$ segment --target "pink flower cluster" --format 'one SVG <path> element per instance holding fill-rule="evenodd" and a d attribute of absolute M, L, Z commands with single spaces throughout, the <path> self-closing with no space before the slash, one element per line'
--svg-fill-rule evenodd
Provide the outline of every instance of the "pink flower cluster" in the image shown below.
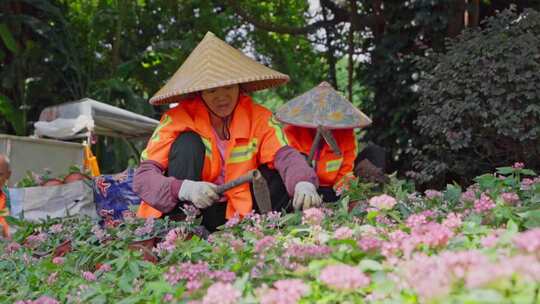
<path fill-rule="evenodd" d="M 83 278 L 88 281 L 93 282 L 91 281 L 96 281 L 97 279 L 96 275 L 93 273 L 88 271 L 84 271 L 82 274 Z"/>
<path fill-rule="evenodd" d="M 514 244 L 520 249 L 526 252 L 540 255 L 540 228 L 534 228 L 536 229 L 529 230 L 516 235 L 513 239 Z"/>
<path fill-rule="evenodd" d="M 212 279 L 214 279 L 224 283 L 230 283 L 234 282 L 236 278 L 236 274 L 234 272 L 223 270 L 217 270 L 215 271 L 211 271 L 208 276 Z"/>
<path fill-rule="evenodd" d="M 241 219 L 238 213 L 235 213 L 233 217 L 228 220 L 225 224 L 226 229 L 227 228 L 231 228 L 237 226 L 241 221 Z"/>
<path fill-rule="evenodd" d="M 526 279 L 536 281 L 540 280 L 540 261 L 536 258 L 532 256 L 499 257 L 498 261 L 492 262 L 478 251 L 471 251 L 453 252 L 447 251 L 438 255 L 430 256 L 423 254 L 417 254 L 411 260 L 403 262 L 399 267 L 403 270 L 402 274 L 411 289 L 412 288 L 419 294 L 423 301 L 439 297 L 443 297 L 450 291 L 452 284 L 458 281 L 464 281 L 466 288 L 480 288 L 501 279 L 511 279 L 516 273 Z"/>
<path fill-rule="evenodd" d="M 62 257 L 55 257 L 52 259 L 52 263 L 56 265 L 60 265 L 64 264 L 65 259 Z"/>
<path fill-rule="evenodd" d="M 5 252 L 8 254 L 12 254 L 18 251 L 21 247 L 19 243 L 15 242 L 10 242 L 5 248 Z"/>
<path fill-rule="evenodd" d="M 324 219 L 325 215 L 323 210 L 319 208 L 310 208 L 303 211 L 302 223 L 315 226 L 316 225 L 320 225 Z"/>
<path fill-rule="evenodd" d="M 186 286 L 189 291 L 193 291 L 199 289 L 202 285 L 202 281 L 206 278 L 214 279 L 226 283 L 232 282 L 236 279 L 236 275 L 232 272 L 220 270 L 216 271 L 211 271 L 207 263 L 203 262 L 193 263 L 187 262 L 176 266 L 171 266 L 164 275 L 166 280 L 172 285 L 176 285 L 181 280 L 187 281 Z"/>
<path fill-rule="evenodd" d="M 537 258 L 529 255 L 519 255 L 512 257 L 505 257 L 501 259 L 496 263 L 486 263 L 474 265 L 469 270 L 465 278 L 465 284 L 467 288 L 480 288 L 498 280 L 505 279 L 510 279 L 517 275 L 527 280 L 534 282 L 540 281 L 540 263 Z"/>
<path fill-rule="evenodd" d="M 532 186 L 538 183 L 540 183 L 540 177 L 537 177 L 533 179 L 530 178 L 526 178 L 522 179 L 520 189 L 523 190 L 530 190 Z"/>
<path fill-rule="evenodd" d="M 291 260 L 302 262 L 317 258 L 325 257 L 331 253 L 331 248 L 327 246 L 318 245 L 300 244 L 290 244 L 287 248 L 284 254 L 285 257 Z"/>
<path fill-rule="evenodd" d="M 260 299 L 260 304 L 296 304 L 303 296 L 308 294 L 310 289 L 304 282 L 298 279 L 286 279 L 274 282 L 274 288 L 270 289 L 263 293 Z"/>
<path fill-rule="evenodd" d="M 517 169 L 523 169 L 525 166 L 523 162 L 515 162 L 512 167 L 512 168 Z"/>
<path fill-rule="evenodd" d="M 99 271 L 104 272 L 108 272 L 112 270 L 112 266 L 111 268 L 110 264 L 101 264 L 98 270 Z"/>
<path fill-rule="evenodd" d="M 202 300 L 202 304 L 235 304 L 241 296 L 241 292 L 236 289 L 229 283 L 216 282 L 209 287 L 206 294 Z"/>
<path fill-rule="evenodd" d="M 424 192 L 424 193 L 427 199 L 438 199 L 443 197 L 443 196 L 442 192 L 436 190 L 430 189 L 429 189 Z"/>
<path fill-rule="evenodd" d="M 105 233 L 107 232 L 97 225 L 94 225 L 91 230 L 99 241 L 102 242 L 110 237 L 109 236 L 107 233 Z"/>
<path fill-rule="evenodd" d="M 171 229 L 167 234 L 164 241 L 160 242 L 156 247 L 154 250 L 158 252 L 158 253 L 173 252 L 176 247 L 176 244 L 178 240 L 184 240 L 186 236 L 186 233 L 184 229 L 180 227 L 180 228 Z"/>
<path fill-rule="evenodd" d="M 184 204 L 182 208 L 181 208 L 186 216 L 186 217 L 185 221 L 188 223 L 193 223 L 193 222 L 197 217 L 200 213 L 200 211 L 198 208 L 191 204 Z"/>
<path fill-rule="evenodd" d="M 47 238 L 47 234 L 43 232 L 38 233 L 40 234 L 36 234 L 28 236 L 25 242 L 26 246 L 30 248 L 36 248 L 44 242 Z"/>
<path fill-rule="evenodd" d="M 265 236 L 265 237 L 255 243 L 254 250 L 255 252 L 260 254 L 273 247 L 276 243 L 276 241 L 274 237 L 272 236 Z"/>
<path fill-rule="evenodd" d="M 444 221 L 442 222 L 443 226 L 448 227 L 448 228 L 453 230 L 460 227 L 462 224 L 462 218 L 461 214 L 453 213 L 449 213 Z"/>
<path fill-rule="evenodd" d="M 426 216 L 420 213 L 418 214 L 413 214 L 408 217 L 406 221 L 406 226 L 410 228 L 412 228 L 423 225 L 427 223 L 427 219 Z"/>
<path fill-rule="evenodd" d="M 474 202 L 476 199 L 476 187 L 472 187 L 471 185 L 464 193 L 462 193 L 460 200 L 463 202 Z"/>
<path fill-rule="evenodd" d="M 205 276 L 208 276 L 210 272 L 207 262 L 199 262 L 194 264 L 189 262 L 183 263 L 177 266 L 171 266 L 165 274 L 165 278 L 171 285 L 175 285 L 181 280 L 196 281 Z"/>
<path fill-rule="evenodd" d="M 371 237 L 362 237 L 358 242 L 358 244 L 359 248 L 366 252 L 371 252 L 376 250 L 382 246 L 382 243 L 380 239 Z"/>
<path fill-rule="evenodd" d="M 422 253 L 414 255 L 412 259 L 404 262 L 397 266 L 402 270 L 403 277 L 408 286 L 416 291 L 423 301 L 443 296 L 450 291 L 452 282 L 457 278 L 463 278 L 470 268 L 474 265 L 483 264 L 488 262 L 487 258 L 476 251 L 465 251 L 463 252 L 444 252 L 439 255 L 429 256 Z"/>
<path fill-rule="evenodd" d="M 369 285 L 370 281 L 369 277 L 364 274 L 361 270 L 356 267 L 351 266 L 343 264 L 339 265 L 331 265 L 324 268 L 321 272 L 319 276 L 319 280 L 328 286 L 333 289 L 340 290 L 351 290 L 364 287 Z"/>
<path fill-rule="evenodd" d="M 382 194 L 382 195 L 372 197 L 369 201 L 369 205 L 376 208 L 380 210 L 387 210 L 392 209 L 397 202 L 395 198 L 386 194 Z"/>
<path fill-rule="evenodd" d="M 493 201 L 486 193 L 482 193 L 480 199 L 475 200 L 474 203 L 474 210 L 478 213 L 484 213 L 496 207 L 495 203 Z"/>
<path fill-rule="evenodd" d="M 509 205 L 515 205 L 519 202 L 520 198 L 519 197 L 516 193 L 512 192 L 506 192 L 501 195 L 501 196 L 505 203 Z"/>
<path fill-rule="evenodd" d="M 421 244 L 425 244 L 431 247 L 442 247 L 446 245 L 451 237 L 455 236 L 454 235 L 453 231 L 447 227 L 441 224 L 434 222 L 428 222 L 430 223 L 413 228 L 411 234 L 411 239 L 412 243 Z"/>
<path fill-rule="evenodd" d="M 52 225 L 49 229 L 50 233 L 53 234 L 57 234 L 62 232 L 63 230 L 63 225 L 61 224 L 54 224 L 56 225 Z"/>
<path fill-rule="evenodd" d="M 339 240 L 350 239 L 353 237 L 353 230 L 350 229 L 350 228 L 343 226 L 339 228 L 334 232 L 334 238 Z"/>
<path fill-rule="evenodd" d="M 148 218 L 145 220 L 145 224 L 142 226 L 137 228 L 134 232 L 135 235 L 140 237 L 146 235 L 151 234 L 153 230 L 154 226 L 154 218 Z"/>
<path fill-rule="evenodd" d="M 279 222 L 281 218 L 281 212 L 276 211 L 272 211 L 264 215 L 264 218 L 267 223 L 268 228 L 275 228 Z"/>

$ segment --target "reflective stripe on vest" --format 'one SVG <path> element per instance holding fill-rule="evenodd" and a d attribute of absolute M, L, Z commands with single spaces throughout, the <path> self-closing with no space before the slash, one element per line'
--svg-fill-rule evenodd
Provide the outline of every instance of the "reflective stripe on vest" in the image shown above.
<path fill-rule="evenodd" d="M 275 130 L 276 136 L 279 142 L 282 146 L 284 146 L 288 145 L 288 140 L 283 131 L 282 126 L 279 122 L 275 120 L 274 116 L 272 116 L 269 120 L 268 124 L 271 127 Z"/>
<path fill-rule="evenodd" d="M 228 164 L 239 163 L 247 161 L 253 158 L 257 151 L 257 148 L 258 142 L 257 138 L 253 138 L 247 145 L 237 146 L 233 148 L 232 148 L 230 156 L 227 162 Z"/>
<path fill-rule="evenodd" d="M 210 159 L 212 159 L 212 146 L 211 141 L 201 136 L 202 137 L 200 137 L 202 141 L 204 146 L 205 146 L 205 156 L 209 158 Z"/>
<path fill-rule="evenodd" d="M 339 170 L 343 161 L 343 158 L 338 158 L 340 159 L 333 160 L 326 162 L 326 172 L 334 172 Z"/>
<path fill-rule="evenodd" d="M 163 118 L 159 124 L 154 131 L 150 139 L 150 140 L 155 142 L 160 140 L 160 136 L 159 134 L 161 130 L 162 129 L 166 126 L 172 123 L 172 119 L 169 115 L 165 114 L 164 114 Z"/>

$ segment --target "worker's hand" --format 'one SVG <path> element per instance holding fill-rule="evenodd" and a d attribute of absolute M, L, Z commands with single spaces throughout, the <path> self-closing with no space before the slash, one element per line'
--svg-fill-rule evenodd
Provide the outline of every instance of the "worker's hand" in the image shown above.
<path fill-rule="evenodd" d="M 216 185 L 212 183 L 204 182 L 200 182 L 188 180 L 184 180 L 178 194 L 179 201 L 189 201 L 193 203 L 196 207 L 200 209 L 204 209 L 212 205 L 215 201 L 219 200 L 219 196 L 216 191 Z"/>
<path fill-rule="evenodd" d="M 293 202 L 293 206 L 295 210 L 303 210 L 321 205 L 322 199 L 318 194 L 315 186 L 311 183 L 302 181 L 296 184 L 294 194 Z"/>

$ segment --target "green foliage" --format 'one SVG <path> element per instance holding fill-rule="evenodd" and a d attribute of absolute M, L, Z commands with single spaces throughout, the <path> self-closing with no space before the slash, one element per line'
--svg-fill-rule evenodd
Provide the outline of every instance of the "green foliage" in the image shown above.
<path fill-rule="evenodd" d="M 392 176 L 388 185 L 380 189 L 364 184 L 353 184 L 340 203 L 283 215 L 277 213 L 249 214 L 242 220 L 234 218 L 207 239 L 197 236 L 199 222 L 192 218 L 178 222 L 165 219 L 142 219 L 126 215 L 125 221 L 113 220 L 111 213 L 102 210 L 103 225 L 88 217 L 75 216 L 31 222 L 7 217 L 9 223 L 16 231 L 11 240 L 0 239 L 0 271 L 3 275 L 0 285 L 0 302 L 12 303 L 21 300 L 34 300 L 45 295 L 64 303 L 151 303 L 199 301 L 212 294 L 208 289 L 215 283 L 229 284 L 239 293 L 237 303 L 261 303 L 269 291 L 276 291 L 276 281 L 289 279 L 287 287 L 305 286 L 307 291 L 283 289 L 278 296 L 296 297 L 297 303 L 364 303 L 367 297 L 377 297 L 376 303 L 521 303 L 538 303 L 538 230 L 539 211 L 540 179 L 532 183 L 525 180 L 534 176 L 534 172 L 523 168 L 501 167 L 496 174 L 478 176 L 476 184 L 467 189 L 478 195 L 487 193 L 496 204 L 492 209 L 479 211 L 466 200 L 457 186 L 449 185 L 437 195 L 423 195 L 416 193 L 410 183 Z M 376 204 L 371 198 L 383 193 L 396 202 L 393 206 Z M 321 275 L 334 265 L 346 266 L 352 273 L 335 272 L 332 277 Z M 347 203 L 355 196 L 361 199 L 357 208 L 361 212 L 348 212 Z M 518 194 L 519 202 L 505 202 L 502 193 Z M 70 248 L 57 257 L 58 248 L 67 244 Z M 151 253 L 155 259 L 149 262 L 142 253 Z M 137 247 L 142 241 L 152 241 L 149 246 Z M 365 282 L 350 288 L 357 278 Z M 184 206 L 187 214 L 194 215 L 190 206 Z M 232 295 L 223 292 L 217 295 L 224 298 Z"/>
<path fill-rule="evenodd" d="M 356 72 L 359 77 L 355 80 L 366 86 L 372 93 L 365 101 L 362 109 L 372 117 L 373 123 L 367 130 L 367 139 L 387 148 L 390 154 L 390 163 L 392 171 L 400 169 L 400 173 L 410 167 L 410 157 L 405 153 L 409 147 L 411 141 L 415 140 L 418 134 L 414 127 L 413 122 L 417 114 L 418 96 L 416 92 L 416 76 L 418 69 L 414 63 L 414 56 L 423 56 L 425 47 L 430 46 L 438 50 L 442 49 L 448 23 L 449 1 L 441 0 L 422 0 L 418 1 L 397 1 L 384 3 L 384 13 L 381 17 L 385 23 L 383 32 L 378 26 L 371 26 L 372 35 L 360 41 L 360 48 L 369 56 L 369 61 L 359 65 Z M 361 1 L 367 13 L 373 13 L 373 1 Z"/>
<path fill-rule="evenodd" d="M 419 83 L 421 104 L 416 124 L 423 139 L 415 143 L 412 152 L 414 156 L 412 176 L 421 183 L 450 180 L 465 182 L 476 175 L 516 161 L 525 162 L 529 167 L 536 168 L 540 167 L 538 156 L 540 152 L 540 71 L 540 13 L 529 9 L 520 14 L 508 9 L 497 16 L 489 19 L 483 29 L 468 30 L 454 40 L 449 41 L 447 53 L 430 52 L 430 56 L 419 58 L 418 65 L 423 72 Z"/>

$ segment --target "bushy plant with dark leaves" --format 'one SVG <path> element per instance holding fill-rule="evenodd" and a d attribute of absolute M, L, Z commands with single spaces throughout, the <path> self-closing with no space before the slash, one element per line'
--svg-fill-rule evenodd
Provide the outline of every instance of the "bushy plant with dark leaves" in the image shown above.
<path fill-rule="evenodd" d="M 423 137 L 423 141 L 416 142 L 410 152 L 414 157 L 413 166 L 415 170 L 407 173 L 421 183 L 429 183 L 436 180 L 444 182 L 454 180 L 466 183 L 476 175 L 487 172 L 502 164 L 523 161 L 529 167 L 538 169 L 540 165 L 540 64 L 540 13 L 533 10 L 526 10 L 520 15 L 510 8 L 487 20 L 480 29 L 467 30 L 455 39 L 448 41 L 447 53 L 432 53 L 416 61 L 422 71 L 419 82 L 420 104 L 418 117 L 415 123 Z"/>

